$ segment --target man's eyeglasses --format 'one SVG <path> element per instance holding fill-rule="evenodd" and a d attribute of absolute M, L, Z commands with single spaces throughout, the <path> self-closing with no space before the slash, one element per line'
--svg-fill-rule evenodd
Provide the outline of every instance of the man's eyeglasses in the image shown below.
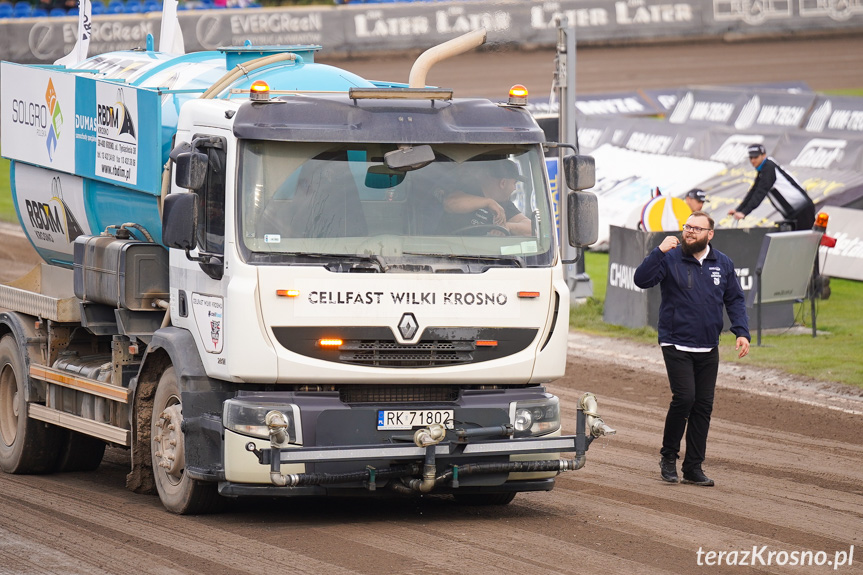
<path fill-rule="evenodd" d="M 697 234 L 699 234 L 704 231 L 710 230 L 712 228 L 704 228 L 695 226 L 691 226 L 687 224 L 683 226 L 683 230 L 687 232 L 691 232 Z"/>

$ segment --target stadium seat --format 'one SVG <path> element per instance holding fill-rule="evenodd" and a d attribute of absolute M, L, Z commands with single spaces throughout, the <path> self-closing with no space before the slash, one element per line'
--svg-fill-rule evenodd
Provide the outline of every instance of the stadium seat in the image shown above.
<path fill-rule="evenodd" d="M 70 16 L 78 16 L 79 14 L 79 10 L 77 6 L 69 9 L 67 13 Z"/>
<path fill-rule="evenodd" d="M 151 0 L 144 3 L 144 12 L 158 12 L 162 11 L 162 4 Z"/>
<path fill-rule="evenodd" d="M 30 14 L 30 17 L 36 18 L 47 17 L 48 15 L 48 11 L 43 8 L 38 7 L 34 8 L 33 8 Z"/>
<path fill-rule="evenodd" d="M 0 18 L 12 18 L 14 10 L 12 4 L 8 2 L 2 2 L 0 5 Z"/>
<path fill-rule="evenodd" d="M 143 12 L 143 5 L 140 1 L 128 0 L 125 4 L 125 13 L 134 14 Z"/>
<path fill-rule="evenodd" d="M 67 13 L 65 9 L 57 7 L 54 8 L 53 8 L 48 12 L 48 16 L 55 17 L 62 17 L 67 16 Z"/>
<path fill-rule="evenodd" d="M 111 0 L 107 6 L 106 13 L 111 14 L 120 14 L 125 13 L 126 9 L 125 4 L 120 0 Z"/>
<path fill-rule="evenodd" d="M 13 8 L 13 17 L 16 18 L 30 17 L 33 9 L 33 7 L 30 3 L 25 0 L 23 0 L 16 3 Z"/>

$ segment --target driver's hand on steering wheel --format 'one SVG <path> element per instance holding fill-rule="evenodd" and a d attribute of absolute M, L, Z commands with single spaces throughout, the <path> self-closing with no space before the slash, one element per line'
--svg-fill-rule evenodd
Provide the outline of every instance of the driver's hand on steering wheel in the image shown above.
<path fill-rule="evenodd" d="M 488 203 L 486 207 L 492 213 L 493 219 L 493 224 L 500 226 L 505 226 L 507 220 L 505 212 L 503 208 L 494 199 L 489 199 Z"/>

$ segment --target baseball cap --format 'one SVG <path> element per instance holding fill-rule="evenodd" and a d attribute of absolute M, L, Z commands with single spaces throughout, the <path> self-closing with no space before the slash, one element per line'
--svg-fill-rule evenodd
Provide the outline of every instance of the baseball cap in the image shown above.
<path fill-rule="evenodd" d="M 514 179 L 523 182 L 527 182 L 528 178 L 522 175 L 519 171 L 518 165 L 515 161 L 508 159 L 504 159 L 489 164 L 489 174 L 496 178 L 505 179 Z"/>
<path fill-rule="evenodd" d="M 685 197 L 693 198 L 699 201 L 704 202 L 708 202 L 706 195 L 704 191 L 696 188 L 691 190 L 687 193 Z"/>
<path fill-rule="evenodd" d="M 766 150 L 764 146 L 760 144 L 755 144 L 748 146 L 747 150 L 749 158 L 754 158 L 764 154 L 766 154 Z"/>

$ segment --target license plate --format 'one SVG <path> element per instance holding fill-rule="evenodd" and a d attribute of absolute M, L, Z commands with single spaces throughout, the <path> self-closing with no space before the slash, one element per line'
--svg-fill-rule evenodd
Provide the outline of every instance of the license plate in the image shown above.
<path fill-rule="evenodd" d="M 435 424 L 441 424 L 449 429 L 453 429 L 453 410 L 379 410 L 378 415 L 377 430 L 409 430 L 415 427 L 420 427 Z"/>

